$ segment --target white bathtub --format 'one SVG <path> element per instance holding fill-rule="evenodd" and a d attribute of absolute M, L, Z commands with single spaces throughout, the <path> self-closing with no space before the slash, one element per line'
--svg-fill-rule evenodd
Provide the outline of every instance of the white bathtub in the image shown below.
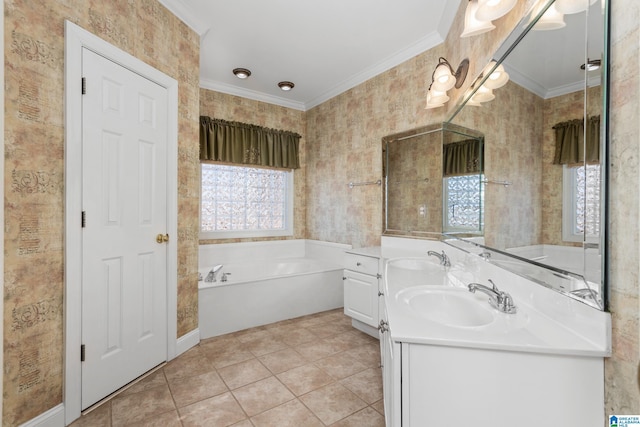
<path fill-rule="evenodd" d="M 218 264 L 224 265 L 217 274 L 217 281 L 213 283 L 199 281 L 199 328 L 201 340 L 207 338 L 309 314 L 343 307 L 343 266 L 334 261 L 332 255 L 318 257 L 317 250 L 309 250 L 307 242 L 292 241 L 290 243 L 271 245 L 267 242 L 241 244 L 211 245 L 201 250 L 200 273 L 204 279 L 212 267 Z M 290 254 L 288 250 L 282 250 L 284 246 L 289 246 L 302 255 L 309 253 L 315 257 L 304 256 L 279 258 L 275 254 Z M 238 257 L 237 261 L 227 262 L 229 253 L 251 253 L 251 258 Z M 342 253 L 344 245 L 332 245 L 331 252 Z M 224 273 L 227 273 L 227 282 L 220 281 Z M 327 248 L 322 247 L 320 253 Z"/>

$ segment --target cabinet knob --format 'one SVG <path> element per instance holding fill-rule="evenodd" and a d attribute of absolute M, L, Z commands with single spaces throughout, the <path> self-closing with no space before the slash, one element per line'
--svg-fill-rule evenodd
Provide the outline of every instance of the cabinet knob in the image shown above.
<path fill-rule="evenodd" d="M 342 280 L 347 280 L 347 277 L 343 277 Z"/>
<path fill-rule="evenodd" d="M 379 297 L 384 295 L 384 293 L 380 291 L 379 290 L 378 295 Z"/>
<path fill-rule="evenodd" d="M 356 265 L 357 267 L 358 265 L 358 267 L 362 265 L 361 262 L 357 262 Z"/>
<path fill-rule="evenodd" d="M 380 320 L 380 323 L 378 327 L 378 330 L 383 333 L 389 330 L 388 327 L 388 322 L 384 320 Z"/>

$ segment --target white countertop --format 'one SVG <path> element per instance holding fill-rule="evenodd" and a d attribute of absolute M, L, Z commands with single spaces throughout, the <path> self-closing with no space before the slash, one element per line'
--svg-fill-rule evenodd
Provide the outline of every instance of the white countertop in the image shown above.
<path fill-rule="evenodd" d="M 452 267 L 429 273 L 427 281 L 438 286 L 446 284 L 459 292 L 466 292 L 468 283 L 476 282 L 488 285 L 486 277 L 493 278 L 499 288 L 511 294 L 518 309 L 516 314 L 502 313 L 490 307 L 487 295 L 478 292 L 472 296 L 493 311 L 494 318 L 491 322 L 482 326 L 447 326 L 409 308 L 401 292 L 409 287 L 415 287 L 417 283 L 402 279 L 390 284 L 385 278 L 385 294 L 386 315 L 381 315 L 388 321 L 392 340 L 399 342 L 461 347 L 482 348 L 509 351 L 572 355 L 591 357 L 605 357 L 611 355 L 610 332 L 610 314 L 587 307 L 581 307 L 581 304 L 525 279 L 487 263 L 473 260 L 469 264 L 468 257 L 479 257 L 461 252 L 440 242 L 429 243 L 436 250 L 444 249 L 452 260 Z M 399 257 L 418 257 L 437 263 L 437 259 L 427 256 L 424 250 L 376 247 L 355 250 L 350 252 L 387 259 Z M 434 286 L 425 283 L 418 286 L 427 287 Z"/>

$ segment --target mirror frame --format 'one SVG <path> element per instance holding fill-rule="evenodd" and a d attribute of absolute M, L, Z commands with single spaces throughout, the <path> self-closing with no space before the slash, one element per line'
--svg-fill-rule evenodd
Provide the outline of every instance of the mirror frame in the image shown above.
<path fill-rule="evenodd" d="M 436 134 L 440 135 L 438 142 L 441 152 L 445 144 L 445 133 L 449 133 L 457 135 L 482 140 L 481 144 L 484 145 L 484 134 L 478 131 L 448 122 L 443 123 L 428 125 L 389 135 L 382 138 L 382 159 L 383 213 L 383 227 L 382 234 L 388 236 L 420 237 L 435 238 L 440 239 L 444 232 L 444 200 L 442 200 L 443 204 L 443 209 L 439 212 L 440 220 L 438 224 L 440 228 L 438 231 L 430 230 L 413 230 L 389 229 L 389 210 L 388 206 L 389 196 L 389 184 L 388 180 L 389 174 L 389 144 L 406 140 L 410 138 Z M 481 237 L 485 234 L 483 225 L 479 230 L 457 231 L 448 232 L 458 236 L 463 235 L 471 237 Z M 440 165 L 440 185 L 443 189 L 444 171 L 442 165 Z M 484 160 L 482 158 L 480 168 L 484 174 Z M 484 209 L 482 209 L 480 220 L 483 221 Z M 444 195 L 443 193 L 440 198 L 443 199 Z M 484 206 L 484 198 L 481 201 Z"/>

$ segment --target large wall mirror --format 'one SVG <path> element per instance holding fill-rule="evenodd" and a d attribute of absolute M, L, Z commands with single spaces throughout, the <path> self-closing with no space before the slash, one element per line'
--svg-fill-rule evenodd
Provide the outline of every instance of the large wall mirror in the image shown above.
<path fill-rule="evenodd" d="M 484 200 L 484 248 L 494 250 L 494 257 L 510 254 L 517 260 L 529 260 L 531 266 L 547 266 L 560 285 L 541 282 L 597 308 L 606 309 L 606 214 L 607 98 L 607 48 L 606 29 L 608 0 L 551 1 L 542 0 L 520 23 L 473 86 L 451 118 L 450 123 L 474 129 L 484 134 Z M 504 85 L 491 85 L 490 76 L 503 68 L 510 80 Z M 566 10 L 563 17 L 555 7 Z M 515 272 L 525 271 L 520 263 Z M 567 4 L 573 5 L 573 10 L 567 10 Z"/>
<path fill-rule="evenodd" d="M 484 169 L 484 137 L 481 132 L 447 123 L 418 128 L 384 137 L 382 143 L 385 202 L 384 234 L 427 236 L 436 233 L 462 233 L 466 236 L 481 236 L 484 229 L 483 173 Z"/>

